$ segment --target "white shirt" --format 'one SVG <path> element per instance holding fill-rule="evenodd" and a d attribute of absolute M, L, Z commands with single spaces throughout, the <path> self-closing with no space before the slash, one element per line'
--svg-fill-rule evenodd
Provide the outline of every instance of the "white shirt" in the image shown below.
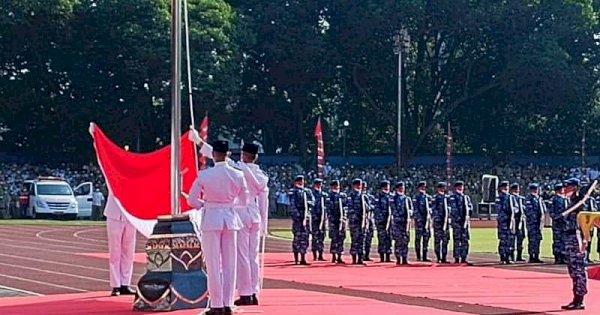
<path fill-rule="evenodd" d="M 238 165 L 244 174 L 245 179 L 248 186 L 249 195 L 248 204 L 240 213 L 240 217 L 245 224 L 252 223 L 260 223 L 267 220 L 268 212 L 268 195 L 269 191 L 268 186 L 268 177 L 260 168 L 257 164 L 240 162 Z"/>
<path fill-rule="evenodd" d="M 93 200 L 92 205 L 95 206 L 102 206 L 103 200 L 104 202 L 104 197 L 102 193 L 98 191 L 97 191 L 93 193 Z"/>
<path fill-rule="evenodd" d="M 243 172 L 232 167 L 227 162 L 223 161 L 221 162 L 216 162 L 214 167 L 201 171 L 198 177 L 193 184 L 188 199 L 188 204 L 197 209 L 204 208 L 201 227 L 201 231 L 213 231 L 226 229 L 231 230 L 238 230 L 242 227 L 240 219 L 233 207 L 234 203 L 243 206 L 248 205 L 248 195 L 247 186 Z M 198 199 L 202 192 L 204 195 L 204 201 Z"/>

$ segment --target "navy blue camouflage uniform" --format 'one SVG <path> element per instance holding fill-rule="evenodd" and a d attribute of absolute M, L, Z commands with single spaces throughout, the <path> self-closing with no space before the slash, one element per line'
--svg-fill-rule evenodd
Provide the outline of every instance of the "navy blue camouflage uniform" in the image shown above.
<path fill-rule="evenodd" d="M 456 261 L 466 263 L 470 245 L 469 240 L 470 242 L 470 212 L 472 211 L 473 207 L 470 197 L 462 193 L 455 192 L 451 197 L 451 215 L 453 234 L 453 255 Z"/>
<path fill-rule="evenodd" d="M 392 208 L 391 201 L 392 197 L 389 192 L 380 191 L 377 196 L 374 210 L 375 222 L 377 228 L 378 244 L 378 253 L 381 255 L 391 255 L 391 222 Z"/>
<path fill-rule="evenodd" d="M 526 221 L 528 245 L 529 262 L 540 262 L 539 256 L 541 243 L 543 236 L 542 237 L 544 219 L 546 211 L 546 207 L 541 195 L 531 193 L 526 198 L 526 203 L 525 201 L 526 209 L 525 211 L 526 215 Z"/>
<path fill-rule="evenodd" d="M 497 219 L 497 236 L 499 241 L 498 250 L 500 256 L 500 260 L 504 263 L 509 263 L 509 258 L 511 250 L 511 241 L 513 240 L 511 228 L 512 228 L 512 210 L 509 204 L 509 200 L 510 196 L 507 192 L 501 192 L 496 199 Z"/>
<path fill-rule="evenodd" d="M 450 236 L 450 215 L 449 196 L 443 192 L 438 192 L 435 196 L 432 205 L 432 213 L 434 236 L 434 251 L 438 262 L 446 262 L 448 247 Z"/>
<path fill-rule="evenodd" d="M 410 221 L 412 214 L 413 203 L 410 197 L 403 194 L 396 193 L 393 197 L 392 208 L 392 217 L 391 232 L 394 243 L 394 253 L 398 263 L 403 262 L 407 262 L 408 252 L 408 247 L 410 239 Z"/>
<path fill-rule="evenodd" d="M 555 263 L 566 263 L 566 256 L 563 237 L 563 233 L 565 222 L 565 220 L 562 214 L 567 208 L 569 201 L 563 195 L 556 194 L 552 199 L 552 205 L 549 210 L 552 221 L 552 235 L 553 241 L 552 245 L 553 253 L 555 259 Z"/>
<path fill-rule="evenodd" d="M 431 213 L 430 204 L 431 196 L 423 192 L 419 192 L 415 197 L 414 204 L 414 211 L 413 215 L 415 223 L 415 241 L 414 241 L 417 260 L 421 260 L 421 253 L 423 260 L 427 260 L 427 255 L 429 242 L 431 235 Z"/>
<path fill-rule="evenodd" d="M 577 222 L 577 217 L 578 213 L 585 210 L 585 204 L 564 217 L 563 238 L 565 246 L 565 251 L 567 256 L 568 270 L 570 276 L 573 282 L 573 295 L 583 297 L 588 293 L 587 288 L 587 270 L 586 253 L 581 251 L 581 230 Z M 569 207 L 579 201 L 584 196 L 578 195 L 569 200 Z"/>
<path fill-rule="evenodd" d="M 363 251 L 364 255 L 363 259 L 366 261 L 370 261 L 370 253 L 372 245 L 372 241 L 374 237 L 375 231 L 374 209 L 375 203 L 375 197 L 371 194 L 366 191 L 366 189 L 363 189 L 363 194 L 364 194 L 368 204 L 367 210 L 365 231 L 364 232 L 364 247 Z"/>
<path fill-rule="evenodd" d="M 365 227 L 368 208 L 368 201 L 366 196 L 360 191 L 353 189 L 351 193 L 349 194 L 347 199 L 348 217 L 348 223 L 350 232 L 351 242 L 350 254 L 358 257 L 361 262 L 364 254 Z"/>
<path fill-rule="evenodd" d="M 513 261 L 514 254 L 515 248 L 517 253 L 516 261 L 522 261 L 523 244 L 526 236 L 525 231 L 525 215 L 524 198 L 517 194 L 511 193 L 511 204 L 513 208 L 514 218 L 514 227 L 512 235 L 511 247 L 510 256 Z"/>
<path fill-rule="evenodd" d="M 346 236 L 346 204 L 347 198 L 346 194 L 341 192 L 331 190 L 328 196 L 327 203 L 327 214 L 329 230 L 329 237 L 331 241 L 330 252 L 333 254 L 341 255 L 344 251 L 344 243 Z"/>
<path fill-rule="evenodd" d="M 326 210 L 325 205 L 328 197 L 327 193 L 320 190 L 314 189 L 313 192 L 314 200 L 314 204 L 311 210 L 311 232 L 312 237 L 311 244 L 311 249 L 315 257 L 319 253 L 319 259 L 322 260 L 322 254 L 324 250 L 324 242 L 326 230 Z"/>
<path fill-rule="evenodd" d="M 292 223 L 293 241 L 292 246 L 294 254 L 306 254 L 309 242 L 310 224 L 310 207 L 312 206 L 314 198 L 310 189 L 296 186 L 289 191 L 290 207 L 290 211 L 292 219 Z"/>

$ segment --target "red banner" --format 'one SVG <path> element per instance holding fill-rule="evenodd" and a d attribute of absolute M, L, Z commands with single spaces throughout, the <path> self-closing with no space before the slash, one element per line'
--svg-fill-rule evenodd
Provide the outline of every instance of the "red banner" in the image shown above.
<path fill-rule="evenodd" d="M 319 178 L 323 178 L 323 172 L 325 164 L 325 156 L 323 139 L 322 130 L 320 119 L 320 116 L 319 118 L 315 128 L 315 135 L 317 142 L 317 164 L 318 176 Z"/>

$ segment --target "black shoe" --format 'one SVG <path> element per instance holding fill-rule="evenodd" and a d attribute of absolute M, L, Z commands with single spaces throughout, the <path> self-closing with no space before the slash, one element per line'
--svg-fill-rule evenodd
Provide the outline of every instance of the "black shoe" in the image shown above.
<path fill-rule="evenodd" d="M 366 253 L 363 258 L 363 261 L 372 261 L 371 257 L 370 259 L 370 254 L 368 253 Z"/>
<path fill-rule="evenodd" d="M 520 262 L 524 262 L 526 260 L 522 258 L 522 254 L 520 251 L 517 255 L 517 257 L 516 261 Z"/>
<path fill-rule="evenodd" d="M 337 258 L 336 263 L 339 264 L 345 264 L 345 261 L 342 260 L 341 255 Z"/>
<path fill-rule="evenodd" d="M 318 256 L 318 261 L 325 261 L 324 257 L 323 256 L 323 252 L 321 251 L 319 251 Z"/>
<path fill-rule="evenodd" d="M 295 252 L 294 254 L 293 252 L 294 258 L 295 265 L 298 265 L 299 263 L 299 254 Z"/>
<path fill-rule="evenodd" d="M 120 288 L 113 288 L 111 292 L 111 296 L 120 296 Z"/>
<path fill-rule="evenodd" d="M 336 259 L 337 261 L 336 256 L 334 253 L 332 256 L 331 263 L 336 263 Z"/>
<path fill-rule="evenodd" d="M 252 305 L 259 305 L 259 304 L 256 294 L 253 294 L 252 297 Z"/>
<path fill-rule="evenodd" d="M 224 308 L 211 308 L 201 313 L 203 315 L 225 315 L 225 311 Z"/>
<path fill-rule="evenodd" d="M 416 257 L 417 261 L 421 261 L 421 256 L 420 252 L 417 251 L 416 253 Z"/>
<path fill-rule="evenodd" d="M 567 305 L 561 306 L 561 309 L 566 310 L 584 310 L 585 308 L 585 306 L 583 302 L 583 296 L 580 296 L 576 295 L 571 303 Z"/>
<path fill-rule="evenodd" d="M 317 252 L 315 251 L 311 252 L 313 253 L 313 261 L 317 261 Z"/>
<path fill-rule="evenodd" d="M 455 258 L 454 264 L 455 262 L 455 264 L 459 264 L 460 262 L 459 258 Z"/>
<path fill-rule="evenodd" d="M 408 265 L 408 262 L 407 257 L 403 257 L 402 260 L 402 265 Z"/>
<path fill-rule="evenodd" d="M 426 262 L 431 262 L 430 258 L 429 260 L 428 257 L 428 252 L 427 250 L 423 250 L 423 252 L 422 256 L 423 260 L 421 261 Z"/>
<path fill-rule="evenodd" d="M 388 253 L 384 256 L 387 256 L 385 257 L 385 261 L 386 263 L 390 263 L 392 262 L 391 258 L 391 254 Z"/>
<path fill-rule="evenodd" d="M 466 258 L 465 256 L 465 258 L 461 258 L 461 263 L 464 264 L 469 265 L 467 266 L 472 266 L 472 263 L 468 262 Z"/>
<path fill-rule="evenodd" d="M 231 307 L 224 307 L 223 312 L 224 315 L 232 315 L 233 313 L 233 311 Z"/>
<path fill-rule="evenodd" d="M 378 254 L 380 255 L 380 263 L 384 263 L 385 261 L 385 254 L 383 253 Z"/>
<path fill-rule="evenodd" d="M 401 265 L 402 261 L 402 258 L 400 256 L 396 256 L 396 265 Z"/>
<path fill-rule="evenodd" d="M 359 256 L 358 259 L 357 264 L 360 265 L 367 265 L 363 262 L 363 258 Z"/>
<path fill-rule="evenodd" d="M 121 295 L 134 295 L 136 294 L 136 290 L 128 286 L 121 286 L 119 290 Z"/>
<path fill-rule="evenodd" d="M 253 305 L 253 297 L 251 296 L 240 296 L 234 303 L 234 305 L 238 306 L 249 305 Z"/>
<path fill-rule="evenodd" d="M 299 265 L 305 266 L 309 266 L 312 264 L 308 263 L 303 257 L 299 263 Z"/>
<path fill-rule="evenodd" d="M 353 254 L 352 257 L 352 265 L 356 265 L 357 263 L 357 255 Z"/>

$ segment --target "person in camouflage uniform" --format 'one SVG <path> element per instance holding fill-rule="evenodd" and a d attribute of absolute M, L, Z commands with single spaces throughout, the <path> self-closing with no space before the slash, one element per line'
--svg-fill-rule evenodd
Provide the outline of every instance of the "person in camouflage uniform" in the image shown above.
<path fill-rule="evenodd" d="M 512 208 L 510 205 L 510 195 L 508 194 L 509 184 L 507 181 L 502 181 L 499 186 L 499 194 L 496 199 L 497 219 L 497 234 L 499 241 L 498 250 L 500 257 L 501 264 L 511 264 L 510 260 L 511 244 L 513 242 L 513 229 L 514 225 Z"/>
<path fill-rule="evenodd" d="M 311 247 L 314 261 L 325 261 L 323 256 L 324 246 L 326 215 L 326 210 L 325 205 L 328 195 L 322 189 L 323 179 L 315 179 L 313 183 L 313 187 L 314 205 L 311 210 L 311 230 L 312 238 Z"/>
<path fill-rule="evenodd" d="M 390 182 L 386 180 L 380 183 L 380 191 L 377 195 L 376 198 L 374 214 L 375 218 L 375 223 L 377 228 L 378 244 L 378 251 L 380 258 L 380 262 L 391 262 L 391 238 L 390 233 L 392 209 L 391 208 L 391 202 L 392 197 L 390 194 Z"/>
<path fill-rule="evenodd" d="M 293 242 L 292 244 L 295 264 L 306 265 L 310 265 L 306 262 L 305 255 L 309 244 L 310 222 L 310 208 L 312 205 L 314 199 L 311 190 L 304 187 L 304 177 L 300 175 L 295 178 L 295 179 L 293 188 L 289 191 L 290 205 L 290 210 L 292 221 Z"/>
<path fill-rule="evenodd" d="M 447 187 L 445 182 L 440 182 L 437 186 L 437 193 L 434 198 L 432 206 L 432 212 L 434 235 L 434 249 L 437 260 L 437 263 L 448 263 L 447 258 L 448 245 L 450 237 L 450 215 L 449 198 L 446 192 Z"/>
<path fill-rule="evenodd" d="M 327 199 L 327 214 L 329 230 L 329 236 L 331 243 L 330 251 L 332 255 L 332 263 L 344 264 L 342 257 L 344 250 L 344 243 L 346 236 L 346 206 L 347 198 L 346 194 L 340 191 L 339 180 L 334 180 L 330 183 L 331 189 Z"/>
<path fill-rule="evenodd" d="M 565 310 L 580 310 L 585 309 L 584 302 L 584 296 L 588 293 L 587 286 L 587 271 L 586 252 L 585 247 L 580 245 L 581 239 L 581 230 L 577 222 L 577 217 L 578 213 L 585 210 L 585 194 L 589 188 L 587 187 L 579 191 L 580 182 L 577 178 L 567 180 L 565 192 L 569 201 L 569 209 L 562 214 L 564 218 L 563 237 L 568 264 L 568 270 L 573 283 L 572 289 L 573 293 L 573 300 L 567 305 L 560 307 Z M 580 201 L 582 201 L 582 205 L 576 206 Z"/>
<path fill-rule="evenodd" d="M 363 249 L 364 254 L 363 261 L 373 261 L 370 257 L 370 253 L 372 245 L 372 241 L 374 236 L 375 228 L 374 212 L 375 198 L 372 194 L 368 193 L 367 184 L 364 180 L 362 183 L 362 192 L 365 196 L 368 203 L 367 212 L 367 217 L 365 230 L 364 251 Z"/>
<path fill-rule="evenodd" d="M 408 247 L 410 239 L 410 220 L 412 216 L 413 203 L 410 197 L 405 195 L 405 185 L 403 182 L 399 182 L 395 185 L 396 191 L 392 200 L 392 224 L 391 222 L 392 237 L 394 241 L 394 253 L 396 257 L 396 265 L 404 265 L 408 264 Z"/>
<path fill-rule="evenodd" d="M 417 185 L 418 192 L 415 198 L 414 206 L 415 210 L 413 214 L 415 225 L 415 249 L 417 260 L 421 262 L 421 257 L 423 262 L 430 262 L 427 256 L 428 252 L 428 247 L 431 234 L 431 207 L 430 209 L 431 196 L 426 193 L 427 185 L 426 187 L 426 182 L 422 181 Z"/>
<path fill-rule="evenodd" d="M 543 227 L 543 223 L 546 211 L 545 203 L 539 195 L 539 186 L 533 182 L 529 187 L 530 192 L 526 199 L 525 206 L 526 204 L 526 220 L 528 244 L 529 263 L 544 263 L 539 259 L 540 251 L 540 247 L 542 239 Z"/>
<path fill-rule="evenodd" d="M 367 220 L 368 206 L 369 208 L 367 197 L 363 194 L 361 189 L 362 183 L 362 179 L 354 179 L 352 183 L 352 192 L 347 196 L 348 219 L 351 241 L 351 246 L 350 253 L 352 256 L 352 264 L 363 264 L 364 250 L 365 235 Z"/>
<path fill-rule="evenodd" d="M 454 185 L 454 193 L 451 197 L 451 215 L 453 234 L 453 252 L 456 263 L 470 264 L 467 259 L 469 250 L 470 230 L 470 214 L 473 208 L 473 205 L 469 196 L 464 194 L 464 182 L 458 180 Z"/>
<path fill-rule="evenodd" d="M 520 262 L 525 261 L 522 256 L 523 250 L 523 244 L 525 237 L 525 215 L 524 198 L 520 194 L 520 185 L 514 182 L 511 186 L 511 200 L 510 202 L 513 208 L 514 218 L 514 230 L 512 238 L 510 256 L 511 260 L 516 261 Z M 514 252 L 515 248 L 517 253 L 516 260 L 514 258 Z"/>
<path fill-rule="evenodd" d="M 552 247 L 555 260 L 555 264 L 566 264 L 566 260 L 564 244 L 562 237 L 565 222 L 562 213 L 567 209 L 568 201 L 564 195 L 565 189 L 562 183 L 554 185 L 555 194 L 552 199 L 552 205 L 550 209 L 550 215 L 552 219 L 552 236 L 553 240 Z"/>

